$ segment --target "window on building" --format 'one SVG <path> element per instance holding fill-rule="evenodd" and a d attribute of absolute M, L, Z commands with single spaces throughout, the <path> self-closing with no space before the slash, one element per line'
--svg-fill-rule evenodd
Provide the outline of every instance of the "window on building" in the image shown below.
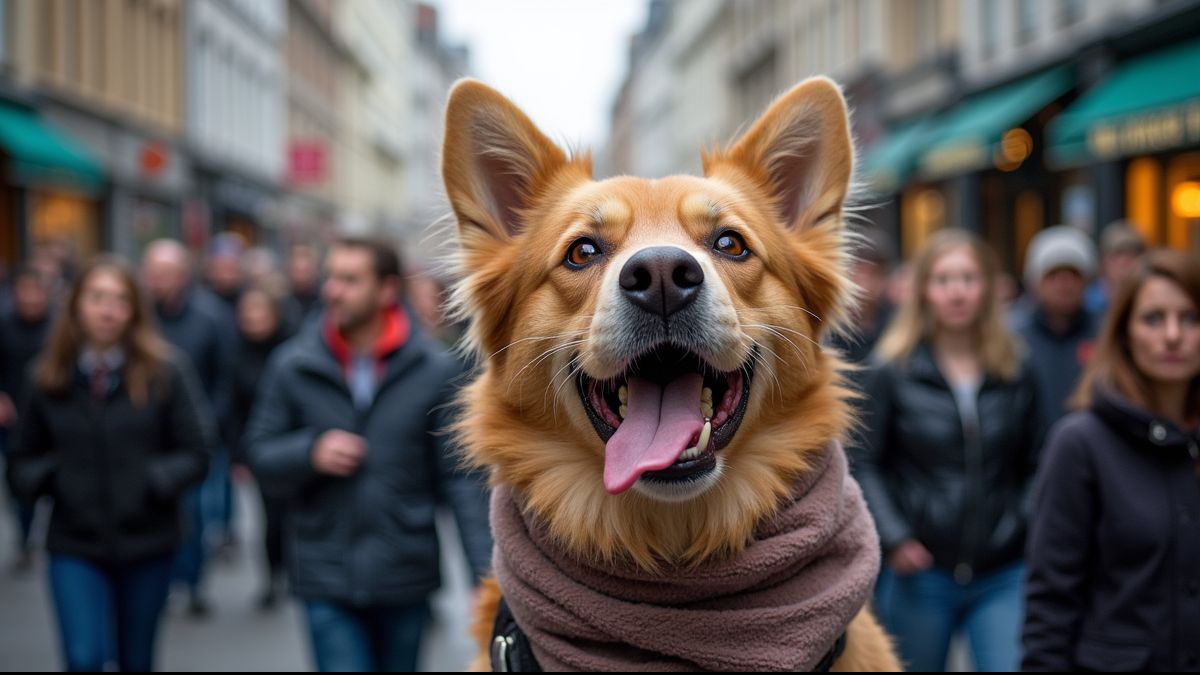
<path fill-rule="evenodd" d="M 207 143 L 210 125 L 209 116 L 211 95 L 209 86 L 211 49 L 207 31 L 199 33 L 196 42 L 195 69 L 192 75 L 193 79 L 189 115 L 194 115 L 195 125 L 198 132 L 198 138 L 202 145 Z"/>
<path fill-rule="evenodd" d="M 988 60 L 995 56 L 999 47 L 999 0 L 980 0 L 979 10 L 981 49 L 983 60 Z"/>
<path fill-rule="evenodd" d="M 1146 241 L 1152 245 L 1162 244 L 1161 231 L 1162 214 L 1160 206 L 1162 202 L 1161 187 L 1163 172 L 1161 164 L 1156 159 L 1145 157 L 1132 160 L 1126 171 L 1126 218 L 1142 235 Z"/>
<path fill-rule="evenodd" d="M 918 0 L 916 16 L 916 30 L 917 42 L 915 46 L 915 55 L 919 61 L 925 61 L 936 55 L 939 49 L 940 23 L 939 0 Z"/>
<path fill-rule="evenodd" d="M 51 76 L 54 70 L 56 34 L 54 30 L 55 20 L 55 4 L 48 2 L 42 2 L 35 5 L 37 13 L 38 35 L 43 36 L 38 48 L 37 58 L 39 75 L 44 77 Z"/>
<path fill-rule="evenodd" d="M 771 50 L 757 63 L 744 73 L 740 82 L 742 110 L 742 119 L 752 119 L 764 109 L 776 92 L 776 56 L 775 51 Z"/>
<path fill-rule="evenodd" d="M 1025 45 L 1033 42 L 1037 34 L 1037 28 L 1039 0 L 1018 0 L 1017 7 L 1017 45 Z"/>
<path fill-rule="evenodd" d="M 865 53 L 872 41 L 871 28 L 870 20 L 872 15 L 871 9 L 867 4 L 867 0 L 858 0 L 856 8 L 857 23 L 858 49 L 860 53 Z"/>
<path fill-rule="evenodd" d="M 60 4 L 62 39 L 60 43 L 62 64 L 60 74 L 64 78 L 65 82 L 77 87 L 82 81 L 80 45 L 83 29 L 80 18 L 81 8 L 79 0 L 68 0 Z"/>
<path fill-rule="evenodd" d="M 905 259 L 910 259 L 919 253 L 931 235 L 946 226 L 946 208 L 945 199 L 940 190 L 915 186 L 907 189 L 901 196 L 901 227 L 902 245 Z"/>
<path fill-rule="evenodd" d="M 1085 0 L 1058 0 L 1058 27 L 1068 27 L 1077 23 L 1083 18 L 1086 8 Z"/>
<path fill-rule="evenodd" d="M 835 2 L 830 6 L 829 13 L 831 58 L 830 63 L 832 70 L 839 72 L 847 66 L 847 33 L 845 29 L 845 19 L 844 6 L 842 2 Z"/>
<path fill-rule="evenodd" d="M 7 38 L 7 32 L 9 23 L 8 18 L 8 13 L 9 5 L 8 0 L 0 0 L 0 64 L 5 65 L 11 61 L 8 51 L 9 42 Z"/>
<path fill-rule="evenodd" d="M 1166 170 L 1166 195 L 1169 202 L 1166 244 L 1173 248 L 1200 255 L 1200 153 L 1192 152 L 1183 154 L 1173 158 L 1168 162 Z"/>
<path fill-rule="evenodd" d="M 865 60 L 864 56 L 865 44 L 860 33 L 860 5 L 856 2 L 852 2 L 847 5 L 844 22 L 845 26 L 843 34 L 846 43 L 847 58 L 851 67 L 857 67 Z"/>
<path fill-rule="evenodd" d="M 101 95 L 105 92 L 108 84 L 107 69 L 108 50 L 110 39 L 106 4 L 87 3 L 92 9 L 91 18 L 93 22 L 90 29 L 94 36 L 92 47 L 86 57 L 85 66 L 90 68 L 89 81 L 94 91 Z"/>

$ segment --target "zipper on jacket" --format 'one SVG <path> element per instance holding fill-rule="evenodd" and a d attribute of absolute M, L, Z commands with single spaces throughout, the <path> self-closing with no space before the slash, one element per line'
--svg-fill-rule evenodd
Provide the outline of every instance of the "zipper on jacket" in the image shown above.
<path fill-rule="evenodd" d="M 964 437 L 965 493 L 964 534 L 959 552 L 959 559 L 954 568 L 954 577 L 956 582 L 965 586 L 974 579 L 973 552 L 978 543 L 980 510 L 980 501 L 984 487 L 982 481 L 983 451 L 979 426 L 983 423 L 979 412 L 979 400 L 983 392 L 983 382 L 975 392 L 975 418 L 970 426 L 964 418 L 956 396 L 954 403 L 959 415 Z"/>

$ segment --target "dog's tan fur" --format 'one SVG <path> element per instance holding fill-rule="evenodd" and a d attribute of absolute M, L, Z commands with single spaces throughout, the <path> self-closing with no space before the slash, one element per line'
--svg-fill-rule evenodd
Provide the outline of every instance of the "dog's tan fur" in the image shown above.
<path fill-rule="evenodd" d="M 470 462 L 490 471 L 492 482 L 512 485 L 562 546 L 577 556 L 597 561 L 624 559 L 654 571 L 665 561 L 688 564 L 737 553 L 750 542 L 756 523 L 774 513 L 813 452 L 844 435 L 852 419 L 840 360 L 818 346 L 823 332 L 843 323 L 852 290 L 846 276 L 844 210 L 854 159 L 845 104 L 838 88 L 825 78 L 807 80 L 780 98 L 736 144 L 704 155 L 704 177 L 679 176 L 655 180 L 625 177 L 593 181 L 589 157 L 569 157 L 543 135 L 521 111 L 494 90 L 472 80 L 459 83 L 449 96 L 443 164 L 445 186 L 459 224 L 463 281 L 454 294 L 457 307 L 471 322 L 469 344 L 484 361 L 480 376 L 463 394 L 464 414 L 457 430 Z M 740 431 L 722 452 L 726 467 L 716 487 L 686 503 L 661 503 L 632 490 L 613 497 L 603 487 L 604 450 L 571 382 L 576 364 L 593 373 L 609 366 L 590 343 L 604 265 L 570 271 L 561 262 L 572 240 L 595 233 L 627 252 L 652 241 L 694 246 L 718 227 L 736 227 L 754 254 L 745 262 L 714 262 L 737 315 L 735 330 L 746 344 L 761 344 L 761 359 Z M 848 649 L 835 666 L 841 670 L 897 669 L 889 640 L 865 610 L 848 628 Z M 476 635 L 481 643 L 484 667 L 499 588 L 491 582 L 483 590 Z"/>

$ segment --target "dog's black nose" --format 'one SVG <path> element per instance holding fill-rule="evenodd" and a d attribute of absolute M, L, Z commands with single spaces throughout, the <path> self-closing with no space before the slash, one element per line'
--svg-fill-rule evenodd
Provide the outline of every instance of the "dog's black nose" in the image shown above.
<path fill-rule="evenodd" d="M 677 247 L 660 246 L 643 249 L 630 258 L 621 270 L 619 281 L 625 297 L 635 305 L 649 312 L 666 318 L 684 308 L 699 295 L 704 279 L 704 273 L 698 262 L 692 255 Z"/>

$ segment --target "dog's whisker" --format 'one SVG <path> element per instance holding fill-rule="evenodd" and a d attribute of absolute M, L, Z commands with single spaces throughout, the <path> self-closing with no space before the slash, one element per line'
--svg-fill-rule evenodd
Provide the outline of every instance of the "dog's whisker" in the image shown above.
<path fill-rule="evenodd" d="M 777 330 L 789 332 L 797 335 L 811 342 L 819 348 L 823 349 L 824 347 L 815 341 L 809 336 L 801 331 L 776 324 L 758 324 L 756 325 L 767 326 Z"/>
<path fill-rule="evenodd" d="M 511 392 L 512 383 L 520 380 L 520 376 L 528 369 L 536 366 L 548 358 L 561 351 L 573 348 L 579 345 L 585 344 L 590 341 L 590 337 L 581 339 L 569 341 L 552 347 L 543 352 L 520 369 L 509 381 L 509 386 L 506 395 Z"/>
<path fill-rule="evenodd" d="M 763 355 L 755 352 L 754 357 L 763 369 L 766 370 L 771 379 L 778 400 L 782 400 L 783 396 L 782 391 L 782 386 L 775 371 L 771 368 Z M 775 355 L 776 360 L 781 360 L 775 352 L 765 345 L 758 343 L 759 346 Z"/>
<path fill-rule="evenodd" d="M 555 372 L 550 379 L 550 383 L 543 398 L 543 411 L 546 405 L 546 398 L 550 396 L 550 393 L 553 389 L 554 393 L 552 399 L 555 404 L 555 413 L 557 409 L 557 398 L 560 392 L 562 384 L 555 388 L 553 384 L 557 381 L 559 374 L 575 365 L 578 360 L 578 356 L 575 356 L 566 363 Z M 563 380 L 564 384 L 570 381 L 570 374 Z"/>
<path fill-rule="evenodd" d="M 773 306 L 760 307 L 736 308 L 734 310 L 738 312 L 751 311 L 768 311 L 776 309 L 796 309 L 804 312 L 819 322 L 825 323 L 821 316 L 819 316 L 807 308 L 795 305 L 771 305 Z"/>
<path fill-rule="evenodd" d="M 558 386 L 553 397 L 554 405 L 553 413 L 556 424 L 557 422 L 558 404 L 561 399 L 561 391 L 564 386 L 572 381 L 577 374 L 582 370 L 582 363 L 574 365 L 564 378 L 562 383 Z M 579 360 L 574 358 L 568 365 L 569 366 Z"/>
<path fill-rule="evenodd" d="M 824 351 L 824 347 L 802 333 L 770 324 L 743 324 L 748 327 L 754 327 L 762 329 L 789 343 L 800 355 L 804 356 L 804 351 L 793 341 L 784 335 L 780 330 L 787 330 L 795 333 L 808 340 L 821 351 Z"/>
<path fill-rule="evenodd" d="M 489 359 L 496 356 L 514 346 L 520 343 L 531 341 L 540 341 L 558 339 L 584 334 L 590 329 L 585 329 L 569 331 L 555 335 L 547 336 L 532 336 L 519 339 L 512 342 L 493 353 L 488 357 Z"/>

